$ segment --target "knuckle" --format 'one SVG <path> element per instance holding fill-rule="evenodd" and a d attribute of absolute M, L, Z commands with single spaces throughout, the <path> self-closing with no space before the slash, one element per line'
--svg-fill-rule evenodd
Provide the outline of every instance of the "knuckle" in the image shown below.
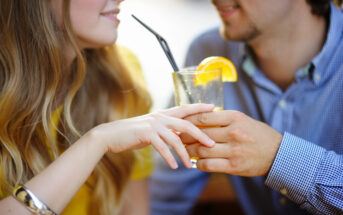
<path fill-rule="evenodd" d="M 161 112 L 157 112 L 153 113 L 149 116 L 151 116 L 150 119 L 154 121 L 157 119 L 161 118 L 165 115 Z"/>
<path fill-rule="evenodd" d="M 144 120 L 143 122 L 146 122 L 148 124 L 152 124 L 155 120 L 155 113 L 148 115 Z"/>
<path fill-rule="evenodd" d="M 204 157 L 205 155 L 206 157 L 206 149 L 202 147 L 197 147 L 196 149 L 196 153 L 199 155 Z"/>
<path fill-rule="evenodd" d="M 209 162 L 205 161 L 203 162 L 202 163 L 201 168 L 206 171 L 211 171 L 212 167 L 212 166 Z"/>
<path fill-rule="evenodd" d="M 243 131 L 239 128 L 235 127 L 237 128 L 232 128 L 228 133 L 229 137 L 234 140 L 238 140 L 242 137 L 243 133 Z"/>
<path fill-rule="evenodd" d="M 238 111 L 233 111 L 231 116 L 233 121 L 235 122 L 240 121 L 244 118 L 244 114 Z"/>
<path fill-rule="evenodd" d="M 169 139 L 168 144 L 172 146 L 176 146 L 180 145 L 181 141 L 181 139 L 177 136 L 176 135 L 169 137 Z"/>
<path fill-rule="evenodd" d="M 231 156 L 234 158 L 240 157 L 242 155 L 242 151 L 243 151 L 241 147 L 239 146 L 234 146 L 236 147 L 232 147 L 231 152 Z"/>
<path fill-rule="evenodd" d="M 195 127 L 192 123 L 186 120 L 183 120 L 183 124 L 185 128 L 190 130 Z"/>
<path fill-rule="evenodd" d="M 228 160 L 223 164 L 223 172 L 227 174 L 232 174 L 233 173 L 232 164 L 231 166 L 231 162 L 232 161 Z"/>
<path fill-rule="evenodd" d="M 196 119 L 198 123 L 202 124 L 206 124 L 207 123 L 209 119 L 208 115 L 204 113 L 199 113 L 201 114 L 198 114 Z"/>
<path fill-rule="evenodd" d="M 194 128 L 194 126 L 191 122 L 184 120 L 183 119 L 179 125 L 181 130 L 185 131 L 183 132 L 191 133 Z"/>
<path fill-rule="evenodd" d="M 151 138 L 150 136 L 151 132 L 149 128 L 146 127 L 141 130 L 134 131 L 134 136 L 136 136 L 139 141 L 139 142 L 151 144 L 152 143 Z"/>
<path fill-rule="evenodd" d="M 153 121 L 152 123 L 151 119 L 149 119 L 148 123 L 144 123 L 142 126 L 143 128 L 141 132 L 143 133 L 141 134 L 146 134 L 154 132 L 153 125 L 152 127 Z"/>
<path fill-rule="evenodd" d="M 238 171 L 240 166 L 241 166 L 241 161 L 240 163 L 239 159 L 230 159 L 229 161 L 228 159 L 228 162 L 229 170 L 230 168 L 233 172 L 237 172 Z"/>

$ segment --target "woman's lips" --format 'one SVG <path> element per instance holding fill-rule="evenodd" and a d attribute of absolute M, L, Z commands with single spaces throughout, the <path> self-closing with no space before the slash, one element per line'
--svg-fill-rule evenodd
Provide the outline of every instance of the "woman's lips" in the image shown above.
<path fill-rule="evenodd" d="M 119 18 L 118 20 L 117 15 L 119 14 L 120 10 L 118 9 L 112 9 L 114 10 L 105 11 L 107 12 L 103 12 L 99 15 L 106 17 L 105 18 L 112 20 L 110 21 L 114 21 L 119 22 Z"/>

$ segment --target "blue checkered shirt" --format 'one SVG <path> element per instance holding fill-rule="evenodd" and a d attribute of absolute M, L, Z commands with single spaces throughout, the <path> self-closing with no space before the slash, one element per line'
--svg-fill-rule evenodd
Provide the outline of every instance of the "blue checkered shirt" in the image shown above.
<path fill-rule="evenodd" d="M 210 56 L 224 56 L 232 60 L 238 69 L 239 79 L 237 83 L 224 83 L 225 109 L 231 109 L 238 110 L 258 120 L 264 121 L 283 135 L 283 139 L 268 176 L 251 178 L 235 176 L 229 176 L 234 186 L 237 197 L 245 213 L 253 215 L 280 214 L 343 214 L 343 14 L 331 4 L 330 22 L 326 41 L 321 51 L 306 67 L 299 69 L 295 75 L 295 80 L 286 91 L 282 91 L 275 83 L 271 82 L 255 64 L 243 43 L 227 42 L 221 39 L 216 28 L 202 34 L 191 45 L 187 56 L 186 65 L 196 65 L 204 58 Z M 189 170 L 182 167 L 175 171 L 170 169 L 163 163 L 159 163 L 152 178 L 151 195 L 151 209 L 153 215 L 188 214 L 202 190 L 210 174 L 195 170 Z"/>

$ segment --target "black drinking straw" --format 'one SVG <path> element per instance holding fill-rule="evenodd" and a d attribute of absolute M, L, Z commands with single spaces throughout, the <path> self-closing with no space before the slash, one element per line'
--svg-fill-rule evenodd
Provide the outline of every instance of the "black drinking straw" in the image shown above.
<path fill-rule="evenodd" d="M 179 69 L 175 61 L 167 43 L 166 40 L 153 30 L 139 19 L 135 16 L 133 15 L 131 16 L 148 30 L 155 35 L 162 48 L 166 55 L 169 61 L 175 72 L 178 72 L 179 70 Z"/>
<path fill-rule="evenodd" d="M 168 44 L 165 39 L 148 26 L 135 16 L 132 13 L 132 17 L 142 25 L 153 34 L 155 35 L 162 48 L 166 55 L 169 61 L 175 72 L 179 72 L 179 69 L 175 61 L 168 45 Z M 184 88 L 188 99 L 190 103 L 194 103 L 193 99 L 190 94 L 191 93 L 187 90 L 187 86 L 184 81 L 180 74 L 176 74 L 179 75 L 180 75 L 179 78 L 183 87 Z"/>

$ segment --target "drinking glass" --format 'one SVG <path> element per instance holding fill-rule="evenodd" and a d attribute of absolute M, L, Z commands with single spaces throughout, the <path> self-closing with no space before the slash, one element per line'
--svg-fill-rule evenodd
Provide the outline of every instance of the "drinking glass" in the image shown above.
<path fill-rule="evenodd" d="M 223 94 L 222 71 L 219 69 L 208 70 L 202 71 L 196 71 L 196 67 L 190 67 L 188 68 L 184 68 L 177 72 L 172 72 L 174 86 L 175 96 L 175 101 L 178 106 L 185 104 L 202 103 L 211 104 L 215 104 L 215 110 L 223 110 Z M 197 157 L 193 157 L 191 160 L 192 164 L 192 168 L 196 168 Z"/>

